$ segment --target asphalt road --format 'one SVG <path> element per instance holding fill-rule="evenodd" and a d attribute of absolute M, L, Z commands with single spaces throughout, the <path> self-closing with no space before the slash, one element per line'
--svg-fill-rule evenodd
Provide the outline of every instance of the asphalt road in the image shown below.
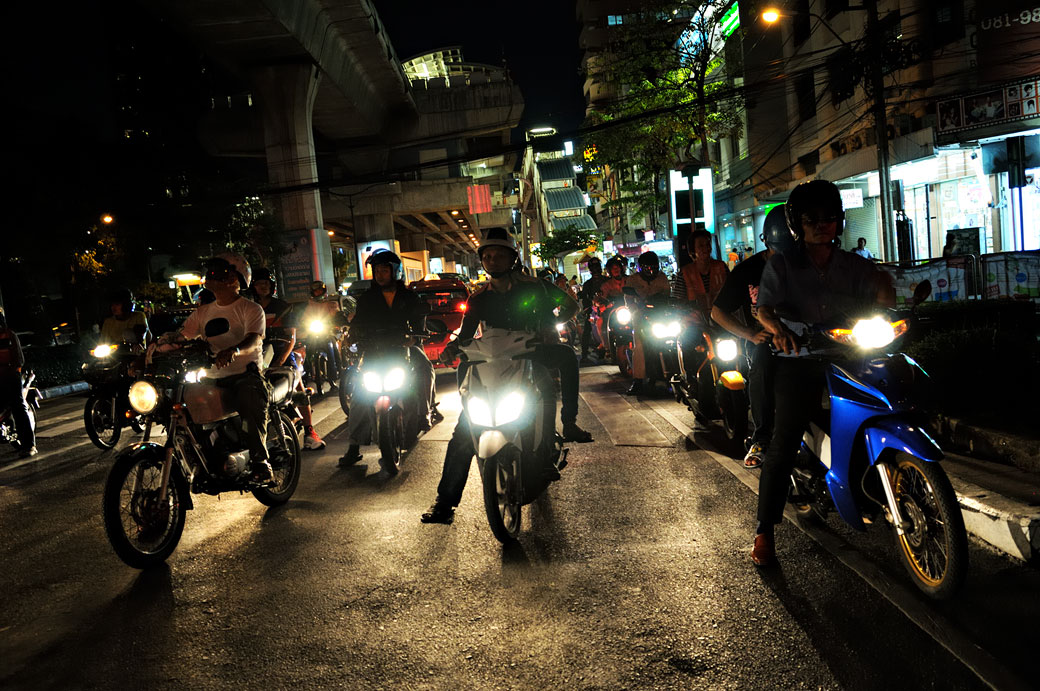
<path fill-rule="evenodd" d="M 84 398 L 45 401 L 40 428 L 40 457 L 22 464 L 6 449 L 0 456 L 0 688 L 501 688 L 1012 688 L 1033 676 L 1040 580 L 1037 571 L 972 545 L 972 571 L 960 599 L 938 607 L 917 596 L 897 560 L 889 532 L 879 528 L 863 537 L 832 522 L 806 532 L 789 521 L 778 529 L 781 568 L 759 571 L 748 559 L 754 522 L 756 476 L 718 454 L 714 435 L 690 431 L 692 415 L 667 398 L 633 401 L 619 396 L 623 382 L 601 370 L 585 370 L 579 422 L 597 437 L 593 444 L 573 445 L 564 477 L 526 511 L 520 545 L 504 550 L 487 528 L 475 467 L 453 526 L 422 525 L 418 515 L 432 502 L 457 404 L 450 375 L 438 382 L 448 419 L 419 442 L 395 479 L 378 475 L 377 452 L 368 446 L 364 464 L 343 471 L 335 461 L 345 449 L 343 417 L 332 396 L 316 405 L 328 449 L 306 453 L 302 483 L 288 506 L 267 510 L 250 495 L 196 496 L 181 543 L 165 568 L 142 573 L 122 565 L 107 544 L 100 516 L 101 490 L 114 454 L 95 450 L 76 423 Z"/>

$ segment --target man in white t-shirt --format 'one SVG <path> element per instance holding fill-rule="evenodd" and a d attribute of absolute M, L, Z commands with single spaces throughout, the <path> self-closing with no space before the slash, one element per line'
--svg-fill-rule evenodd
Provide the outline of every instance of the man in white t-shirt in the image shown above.
<path fill-rule="evenodd" d="M 181 330 L 182 335 L 188 339 L 201 338 L 208 343 L 215 359 L 215 366 L 208 371 L 208 378 L 219 386 L 232 389 L 236 408 L 242 421 L 242 431 L 250 456 L 253 479 L 261 483 L 273 481 L 273 471 L 269 463 L 266 445 L 267 413 L 270 397 L 270 389 L 261 373 L 263 340 L 265 333 L 265 313 L 259 305 L 238 295 L 241 284 L 239 271 L 226 259 L 214 258 L 207 263 L 205 286 L 216 296 L 214 301 L 200 306 L 186 320 Z"/>

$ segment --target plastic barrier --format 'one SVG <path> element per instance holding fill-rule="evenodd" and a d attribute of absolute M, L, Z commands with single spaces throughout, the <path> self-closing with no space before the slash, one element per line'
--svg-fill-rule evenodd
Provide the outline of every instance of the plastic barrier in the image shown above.
<path fill-rule="evenodd" d="M 1036 301 L 1040 296 L 1040 251 L 1028 251 L 1026 252 L 1010 252 L 986 255 L 981 258 L 982 293 L 984 298 L 989 299 L 1011 298 L 1016 299 L 1029 299 Z"/>

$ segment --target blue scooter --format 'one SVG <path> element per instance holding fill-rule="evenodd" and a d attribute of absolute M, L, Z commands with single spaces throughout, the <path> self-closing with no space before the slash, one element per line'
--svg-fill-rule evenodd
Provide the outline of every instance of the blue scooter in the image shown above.
<path fill-rule="evenodd" d="M 920 393 L 929 376 L 913 359 L 901 353 L 884 352 L 908 330 L 908 321 L 877 316 L 857 321 L 851 328 L 807 328 L 800 354 L 828 361 L 827 382 L 829 396 L 807 430 L 791 479 L 792 489 L 789 500 L 802 518 L 824 517 L 833 507 L 844 521 L 860 531 L 880 515 L 894 528 L 900 557 L 916 586 L 932 599 L 943 600 L 952 597 L 961 585 L 968 569 L 967 537 L 956 495 L 939 462 L 944 452 L 923 427 Z M 915 291 L 914 306 L 925 300 L 932 290 L 926 280 Z"/>

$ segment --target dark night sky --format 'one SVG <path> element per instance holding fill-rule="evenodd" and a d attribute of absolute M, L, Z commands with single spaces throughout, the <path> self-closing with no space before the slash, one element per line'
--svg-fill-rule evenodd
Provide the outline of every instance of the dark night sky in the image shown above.
<path fill-rule="evenodd" d="M 581 54 L 578 44 L 579 26 L 576 19 L 574 2 L 543 0 L 513 3 L 494 3 L 471 0 L 452 0 L 448 2 L 419 2 L 415 0 L 373 0 L 401 61 L 444 46 L 461 45 L 465 60 L 498 65 L 505 59 L 513 78 L 520 86 L 526 102 L 522 126 L 548 122 L 563 132 L 577 129 L 584 117 L 583 77 L 579 73 Z"/>

